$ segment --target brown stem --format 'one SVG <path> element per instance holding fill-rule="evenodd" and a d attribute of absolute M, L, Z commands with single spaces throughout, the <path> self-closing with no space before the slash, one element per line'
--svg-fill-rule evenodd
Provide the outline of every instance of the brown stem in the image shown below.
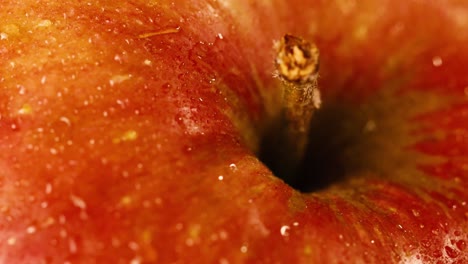
<path fill-rule="evenodd" d="M 285 35 L 279 42 L 275 44 L 276 54 L 275 65 L 282 84 L 283 92 L 283 111 L 276 139 L 271 143 L 277 146 L 272 146 L 276 153 L 271 155 L 275 156 L 272 168 L 282 179 L 290 178 L 302 160 L 308 144 L 308 138 L 309 128 L 313 113 L 316 109 L 320 107 L 320 93 L 318 89 L 317 82 L 319 66 L 319 52 L 317 47 L 313 44 L 301 38 L 290 35 Z"/>

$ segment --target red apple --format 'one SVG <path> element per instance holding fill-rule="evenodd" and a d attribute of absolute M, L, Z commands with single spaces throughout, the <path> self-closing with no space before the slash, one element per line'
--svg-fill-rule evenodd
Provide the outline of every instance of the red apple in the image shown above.
<path fill-rule="evenodd" d="M 303 0 L 249 1 L 29 1 L 6 1 L 0 4 L 0 262 L 5 263 L 403 263 L 467 263 L 468 94 L 468 7 L 465 1 L 389 1 L 307 1 Z M 260 145 L 281 108 L 281 83 L 274 77 L 274 42 L 286 33 L 291 33 L 316 42 L 321 52 L 320 85 L 324 104 L 312 120 L 310 147 L 295 189 L 274 175 L 259 159 Z"/>

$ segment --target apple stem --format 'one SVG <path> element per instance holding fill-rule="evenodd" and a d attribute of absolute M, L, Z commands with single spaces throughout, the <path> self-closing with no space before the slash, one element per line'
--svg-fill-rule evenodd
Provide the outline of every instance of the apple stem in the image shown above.
<path fill-rule="evenodd" d="M 310 124 L 314 111 L 320 107 L 321 101 L 317 82 L 319 69 L 319 50 L 314 44 L 296 36 L 289 35 L 285 35 L 280 41 L 275 44 L 276 56 L 275 63 L 278 77 L 281 81 L 283 92 L 282 114 L 280 124 L 280 129 L 277 133 L 275 160 L 273 171 L 288 182 L 298 168 L 299 164 L 303 160 L 308 143 L 308 137 Z"/>

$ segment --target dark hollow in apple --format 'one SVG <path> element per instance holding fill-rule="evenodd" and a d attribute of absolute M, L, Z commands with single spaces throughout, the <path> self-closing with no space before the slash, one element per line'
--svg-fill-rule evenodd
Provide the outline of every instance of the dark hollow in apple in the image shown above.
<path fill-rule="evenodd" d="M 346 150 L 355 149 L 364 144 L 370 138 L 361 132 L 366 121 L 357 112 L 353 107 L 340 106 L 337 104 L 326 105 L 323 108 L 319 109 L 314 116 L 314 122 L 310 124 L 309 143 L 305 156 L 296 172 L 295 176 L 289 184 L 296 189 L 303 192 L 307 192 L 316 191 L 325 188 L 330 185 L 346 179 L 346 175 L 353 175 L 355 171 L 350 171 L 347 163 L 346 165 Z M 352 170 L 358 170 L 358 168 L 352 168 Z"/>
<path fill-rule="evenodd" d="M 366 116 L 361 114 L 359 110 L 354 107 L 341 105 L 337 102 L 325 102 L 324 106 L 315 112 L 313 119 L 310 125 L 308 140 L 308 145 L 303 160 L 301 160 L 297 168 L 286 167 L 273 155 L 280 155 L 282 158 L 288 156 L 289 149 L 271 141 L 276 135 L 269 134 L 265 136 L 260 153 L 260 158 L 273 172 L 276 175 L 287 183 L 293 188 L 302 192 L 310 192 L 322 190 L 331 185 L 349 179 L 349 175 L 355 175 L 355 173 L 365 168 L 361 166 L 350 166 L 347 154 L 357 150 L 371 150 L 367 146 L 372 143 L 371 137 L 365 131 L 366 124 L 369 126 Z M 278 129 L 271 129 L 272 133 L 278 132 Z M 367 157 L 370 153 L 362 155 Z"/>
<path fill-rule="evenodd" d="M 289 162 L 282 162 L 278 157 L 287 157 L 290 150 L 288 146 L 278 144 L 275 134 L 285 122 L 279 119 L 264 137 L 261 145 L 260 158 L 273 172 L 277 176 L 295 189 L 302 192 L 313 192 L 323 190 L 330 186 L 347 182 L 364 175 L 389 179 L 397 177 L 393 172 L 394 168 L 404 168 L 409 171 L 416 169 L 415 164 L 421 157 L 411 151 L 403 151 L 411 146 L 412 138 L 412 133 L 407 124 L 417 113 L 426 112 L 436 106 L 430 104 L 426 106 L 416 106 L 420 101 L 435 102 L 437 95 L 430 93 L 409 93 L 405 95 L 398 95 L 398 85 L 391 85 L 382 84 L 385 88 L 368 98 L 369 103 L 361 104 L 349 100 L 329 98 L 325 97 L 321 108 L 316 110 L 310 124 L 307 147 L 304 157 L 296 167 L 291 167 Z M 340 87 L 330 87 L 335 90 Z"/>

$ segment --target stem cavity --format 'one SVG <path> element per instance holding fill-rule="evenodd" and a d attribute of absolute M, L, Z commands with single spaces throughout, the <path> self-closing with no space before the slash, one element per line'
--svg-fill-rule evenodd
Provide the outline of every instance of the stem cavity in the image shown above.
<path fill-rule="evenodd" d="M 276 54 L 275 63 L 277 72 L 276 76 L 280 79 L 283 91 L 282 108 L 282 114 L 281 119 L 278 123 L 278 131 L 273 132 L 277 135 L 267 144 L 274 144 L 274 146 L 269 146 L 268 149 L 272 149 L 275 153 L 268 153 L 270 168 L 279 176 L 288 182 L 290 181 L 300 163 L 303 159 L 308 143 L 309 127 L 314 111 L 319 108 L 321 103 L 320 94 L 317 83 L 319 68 L 319 50 L 314 44 L 296 36 L 286 35 L 274 45 Z"/>

